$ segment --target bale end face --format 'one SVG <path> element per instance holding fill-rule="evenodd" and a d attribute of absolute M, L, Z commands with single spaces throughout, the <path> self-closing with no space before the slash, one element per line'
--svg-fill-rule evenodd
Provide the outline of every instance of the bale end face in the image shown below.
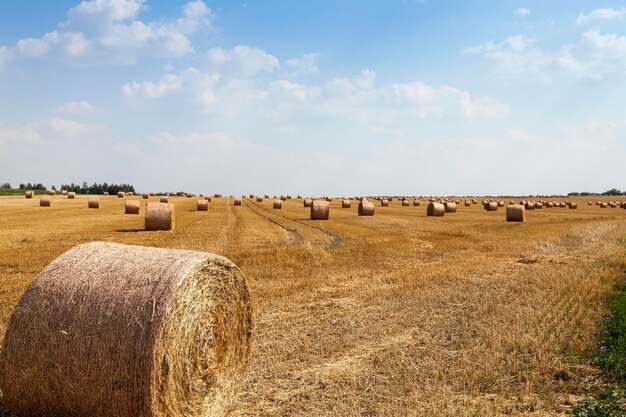
<path fill-rule="evenodd" d="M 445 212 L 445 208 L 444 204 L 431 202 L 428 206 L 427 209 L 427 216 L 431 216 L 440 217 L 444 216 Z"/>
<path fill-rule="evenodd" d="M 172 204 L 162 203 L 148 203 L 146 207 L 145 218 L 145 230 L 150 231 L 166 231 L 174 229 L 174 208 Z"/>

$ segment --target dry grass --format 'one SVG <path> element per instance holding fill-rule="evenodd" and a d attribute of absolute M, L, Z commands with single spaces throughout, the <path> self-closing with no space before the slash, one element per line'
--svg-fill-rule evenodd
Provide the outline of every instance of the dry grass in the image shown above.
<path fill-rule="evenodd" d="M 25 287 L 47 263 L 74 245 L 94 240 L 214 252 L 228 257 L 240 267 L 248 279 L 255 312 L 256 328 L 250 366 L 241 392 L 229 409 L 231 415 L 386 416 L 563 415 L 575 399 L 586 396 L 598 381 L 597 373 L 579 356 L 594 346 L 595 321 L 604 313 L 603 300 L 617 272 L 607 261 L 623 251 L 616 238 L 626 233 L 626 210 L 589 206 L 580 198 L 578 210 L 546 208 L 529 212 L 525 223 L 506 223 L 504 210 L 487 213 L 480 204 L 462 208 L 442 218 L 426 217 L 426 207 L 402 207 L 398 200 L 377 209 L 374 217 L 357 217 L 356 208 L 341 210 L 341 200 L 332 201 L 329 222 L 309 221 L 309 209 L 298 199 L 284 201 L 282 210 L 272 210 L 272 202 L 245 198 L 241 207 L 234 207 L 230 198 L 212 199 L 208 213 L 197 213 L 195 200 L 177 196 L 169 199 L 176 207 L 176 230 L 169 232 L 143 232 L 143 216 L 123 216 L 124 201 L 113 197 L 101 197 L 101 210 L 89 210 L 81 195 L 75 201 L 54 197 L 51 209 L 41 209 L 35 201 L 19 197 L 0 198 L 0 326 L 5 324 Z"/>

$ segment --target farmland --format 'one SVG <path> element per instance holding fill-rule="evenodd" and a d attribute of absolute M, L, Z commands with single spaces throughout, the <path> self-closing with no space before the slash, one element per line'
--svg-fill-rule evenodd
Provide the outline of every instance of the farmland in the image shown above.
<path fill-rule="evenodd" d="M 614 201 L 610 197 L 574 198 L 579 209 L 549 208 L 527 212 L 526 223 L 506 223 L 503 208 L 487 213 L 479 203 L 438 218 L 426 217 L 426 205 L 403 207 L 397 199 L 384 208 L 377 201 L 374 217 L 357 217 L 355 200 L 349 209 L 341 209 L 341 200 L 332 200 L 329 221 L 311 221 L 301 199 L 286 200 L 278 211 L 272 208 L 273 199 L 243 199 L 242 206 L 234 206 L 231 198 L 213 198 L 207 212 L 196 212 L 196 198 L 170 197 L 176 212 L 176 229 L 170 232 L 144 232 L 144 200 L 135 196 L 142 208 L 139 215 L 124 215 L 124 198 L 100 197 L 100 210 L 88 209 L 86 195 L 72 200 L 55 195 L 49 208 L 38 207 L 38 198 L 0 197 L 0 330 L 4 329 L 19 298 L 35 275 L 62 253 L 81 242 L 104 241 L 168 248 L 190 249 L 221 254 L 235 262 L 247 277 L 253 302 L 255 326 L 251 362 L 239 393 L 227 409 L 232 416 L 265 415 L 401 416 L 408 415 L 456 416 L 513 414 L 562 415 L 604 381 L 596 368 L 590 366 L 588 358 L 596 343 L 597 321 L 606 314 L 605 297 L 625 272 L 626 209 L 588 206 L 587 201 Z"/>

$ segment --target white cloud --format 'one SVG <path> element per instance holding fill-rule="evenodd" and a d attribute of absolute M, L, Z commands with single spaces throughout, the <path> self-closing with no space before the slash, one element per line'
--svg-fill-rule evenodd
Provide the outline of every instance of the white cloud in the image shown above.
<path fill-rule="evenodd" d="M 536 78 L 548 81 L 560 73 L 568 73 L 581 78 L 593 78 L 597 79 L 614 74 L 626 74 L 626 37 L 615 34 L 603 34 L 597 31 L 586 31 L 582 36 L 578 44 L 563 45 L 560 49 L 554 52 L 543 50 L 536 46 L 536 41 L 520 35 L 507 38 L 499 44 L 492 41 L 483 44 L 467 48 L 461 51 L 465 54 L 477 54 L 494 63 L 496 69 L 502 76 L 512 78 Z"/>
<path fill-rule="evenodd" d="M 177 19 L 161 19 L 150 23 L 139 20 L 140 13 L 147 8 L 144 0 L 88 0 L 69 10 L 67 20 L 59 24 L 56 30 L 47 33 L 40 38 L 19 39 L 14 49 L 16 54 L 27 58 L 57 55 L 67 58 L 75 58 L 88 57 L 91 62 L 103 61 L 117 63 L 131 63 L 141 56 L 167 57 L 177 57 L 194 53 L 194 49 L 189 37 L 202 28 L 210 25 L 212 13 L 205 3 L 199 0 L 189 2 L 183 8 L 181 17 Z"/>
<path fill-rule="evenodd" d="M 514 15 L 523 17 L 527 16 L 531 14 L 531 10 L 527 8 L 525 8 L 521 7 L 523 8 L 518 8 L 514 10 Z"/>
<path fill-rule="evenodd" d="M 527 142 L 533 139 L 532 135 L 531 135 L 527 132 L 523 130 L 514 128 L 506 128 L 505 131 L 508 137 L 515 140 L 523 142 Z"/>
<path fill-rule="evenodd" d="M 212 74 L 203 72 L 195 68 L 191 67 L 177 74 L 168 73 L 164 75 L 159 82 L 134 82 L 128 83 L 122 86 L 122 91 L 125 96 L 129 98 L 158 99 L 170 94 L 185 92 L 193 95 L 199 103 L 205 106 L 210 106 L 215 100 L 215 94 L 213 90 L 213 86 L 220 78 L 218 74 Z"/>
<path fill-rule="evenodd" d="M 305 75 L 318 74 L 319 70 L 316 64 L 316 61 L 320 54 L 314 53 L 307 53 L 301 57 L 287 60 L 286 63 L 287 65 L 295 70 L 292 75 Z"/>
<path fill-rule="evenodd" d="M 179 76 L 172 74 L 165 74 L 158 83 L 146 82 L 134 82 L 126 84 L 122 87 L 122 90 L 125 95 L 129 97 L 135 97 L 139 96 L 144 98 L 151 99 L 159 98 L 168 93 L 174 91 L 179 91 L 182 87 L 182 81 Z"/>
<path fill-rule="evenodd" d="M 0 125 L 0 144 L 30 144 L 39 142 L 41 138 L 39 134 L 35 128 L 27 126 L 23 127 L 8 127 Z"/>
<path fill-rule="evenodd" d="M 261 72 L 272 72 L 280 66 L 278 59 L 261 49 L 252 47 L 245 45 L 239 45 L 230 50 L 225 50 L 220 47 L 210 49 L 207 53 L 208 60 L 214 66 L 232 74 L 234 71 L 238 75 L 244 77 L 252 77 Z"/>
<path fill-rule="evenodd" d="M 85 114 L 88 113 L 92 113 L 96 111 L 96 108 L 88 102 L 83 100 L 83 101 L 74 102 L 70 102 L 60 106 L 55 109 L 59 112 L 66 113 Z"/>
<path fill-rule="evenodd" d="M 73 120 L 60 118 L 53 118 L 48 121 L 48 126 L 52 131 L 60 134 L 66 136 L 78 136 L 90 133 L 101 128 L 100 126 L 91 125 L 83 124 Z"/>
<path fill-rule="evenodd" d="M 588 13 L 580 13 L 576 19 L 576 23 L 580 25 L 595 20 L 611 20 L 621 18 L 626 16 L 626 8 L 615 9 L 611 8 L 599 8 L 601 9 L 596 9 Z"/>

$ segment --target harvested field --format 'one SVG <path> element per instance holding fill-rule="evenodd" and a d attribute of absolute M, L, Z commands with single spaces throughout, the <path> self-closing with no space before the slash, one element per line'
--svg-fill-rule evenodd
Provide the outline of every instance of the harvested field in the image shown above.
<path fill-rule="evenodd" d="M 22 196 L 0 197 L 0 329 L 2 333 L 18 300 L 31 280 L 50 262 L 72 247 L 92 240 L 215 253 L 231 259 L 247 277 L 256 325 L 248 370 L 243 378 L 243 388 L 227 407 L 227 414 L 234 416 L 419 416 L 564 415 L 576 400 L 589 396 L 601 378 L 584 356 L 595 344 L 596 321 L 605 313 L 604 300 L 614 280 L 623 275 L 626 210 L 587 205 L 581 197 L 576 210 L 555 207 L 526 213 L 526 222 L 507 223 L 504 209 L 488 213 L 482 205 L 458 206 L 456 215 L 427 218 L 426 205 L 405 207 L 398 203 L 376 208 L 376 216 L 357 216 L 357 206 L 341 210 L 342 199 L 330 201 L 332 214 L 327 222 L 310 221 L 310 211 L 299 198 L 282 201 L 282 210 L 273 210 L 273 200 L 243 199 L 239 208 L 229 199 L 214 199 L 208 212 L 197 212 L 197 201 L 183 196 L 168 198 L 175 207 L 176 229 L 168 232 L 144 232 L 144 210 L 135 216 L 124 215 L 124 198 L 100 197 L 100 210 L 90 210 L 84 200 L 51 196 L 52 207 L 42 210 L 37 200 Z"/>

